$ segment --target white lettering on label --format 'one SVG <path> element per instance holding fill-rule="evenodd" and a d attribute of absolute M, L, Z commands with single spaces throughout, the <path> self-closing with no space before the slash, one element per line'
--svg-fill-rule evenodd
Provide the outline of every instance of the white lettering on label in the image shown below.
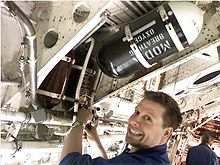
<path fill-rule="evenodd" d="M 159 42 L 164 39 L 164 37 L 162 33 L 160 33 L 160 34 L 142 43 L 138 45 L 138 47 L 140 50 L 141 51 L 142 51 L 148 48 L 148 47 L 153 45 Z"/>
<path fill-rule="evenodd" d="M 141 42 L 155 34 L 154 30 L 153 29 L 149 29 L 151 30 L 146 31 L 143 33 L 142 33 L 139 35 L 133 38 L 135 43 L 137 44 Z"/>
<path fill-rule="evenodd" d="M 164 43 L 160 43 L 160 44 L 152 48 L 152 50 L 147 50 L 144 54 L 149 60 L 155 58 L 153 57 L 158 56 L 165 52 L 169 49 L 171 49 L 171 46 L 168 40 L 167 39 Z"/>
<path fill-rule="evenodd" d="M 134 52 L 131 50 L 129 50 L 129 53 L 131 57 L 134 56 Z"/>
<path fill-rule="evenodd" d="M 148 29 L 154 25 L 156 24 L 156 20 L 154 20 L 149 23 L 140 28 L 133 32 L 132 31 L 132 36 L 134 36 L 142 32 L 147 29 Z M 122 40 L 124 43 L 127 39 L 127 37 L 123 37 Z M 146 37 L 145 35 L 144 37 Z"/>
<path fill-rule="evenodd" d="M 146 61 L 149 60 L 153 59 L 156 56 L 158 56 L 162 54 L 171 49 L 171 45 L 167 39 L 166 40 L 163 33 L 155 34 L 155 31 L 152 27 L 151 29 L 144 31 L 142 31 L 142 33 L 137 34 L 133 39 L 138 48 L 141 52 Z M 128 52 L 134 61 L 135 54 L 132 50 L 128 50 L 130 51 Z"/>

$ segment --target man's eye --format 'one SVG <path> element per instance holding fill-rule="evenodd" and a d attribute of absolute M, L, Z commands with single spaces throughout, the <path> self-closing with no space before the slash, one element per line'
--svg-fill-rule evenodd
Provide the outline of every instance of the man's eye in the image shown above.
<path fill-rule="evenodd" d="M 146 121 L 151 121 L 151 118 L 149 116 L 145 116 L 144 119 Z"/>
<path fill-rule="evenodd" d="M 139 112 L 140 111 L 136 110 L 135 109 L 134 114 L 139 114 Z"/>

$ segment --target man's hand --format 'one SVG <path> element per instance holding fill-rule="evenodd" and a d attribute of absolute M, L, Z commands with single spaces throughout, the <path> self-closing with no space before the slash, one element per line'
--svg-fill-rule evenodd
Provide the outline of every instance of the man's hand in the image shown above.
<path fill-rule="evenodd" d="M 93 115 L 90 111 L 90 110 L 83 108 L 79 110 L 77 114 L 77 119 L 85 124 L 89 123 L 92 119 L 93 117 Z"/>
<path fill-rule="evenodd" d="M 98 134 L 96 129 L 97 125 L 95 127 L 90 124 L 92 123 L 90 123 L 86 125 L 85 130 L 87 134 L 88 139 L 93 142 L 95 142 L 99 140 Z"/>
<path fill-rule="evenodd" d="M 85 130 L 87 134 L 88 139 L 94 143 L 95 143 L 98 148 L 100 152 L 102 158 L 103 157 L 104 159 L 108 159 L 107 155 L 102 145 L 100 140 L 96 129 L 97 125 L 96 126 L 92 126 L 90 122 L 89 124 L 86 125 Z"/>

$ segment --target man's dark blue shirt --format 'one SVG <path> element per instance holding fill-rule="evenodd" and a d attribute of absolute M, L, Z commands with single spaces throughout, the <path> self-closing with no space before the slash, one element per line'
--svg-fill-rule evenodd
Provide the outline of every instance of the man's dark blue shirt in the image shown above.
<path fill-rule="evenodd" d="M 90 155 L 86 154 L 82 155 L 80 153 L 76 152 L 69 153 L 60 163 L 60 165 L 168 165 L 170 164 L 167 153 L 167 146 L 168 145 L 165 144 L 151 148 L 146 149 L 142 149 L 132 153 L 125 151 L 121 154 L 111 159 L 104 159 L 100 157 L 92 159 Z"/>
<path fill-rule="evenodd" d="M 205 143 L 201 143 L 200 145 L 196 146 L 190 148 L 188 152 L 186 161 L 186 165 L 218 165 L 218 160 L 217 156 L 211 148 Z"/>

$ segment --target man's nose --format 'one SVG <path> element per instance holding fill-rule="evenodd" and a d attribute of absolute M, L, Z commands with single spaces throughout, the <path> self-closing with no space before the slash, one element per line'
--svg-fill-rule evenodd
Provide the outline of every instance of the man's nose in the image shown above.
<path fill-rule="evenodd" d="M 133 115 L 129 120 L 129 121 L 131 125 L 136 127 L 140 126 L 140 118 L 136 116 L 134 117 Z"/>

